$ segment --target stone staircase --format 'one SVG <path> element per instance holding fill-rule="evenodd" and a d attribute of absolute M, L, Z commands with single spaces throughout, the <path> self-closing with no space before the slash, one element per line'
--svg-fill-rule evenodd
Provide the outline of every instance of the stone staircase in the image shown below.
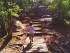
<path fill-rule="evenodd" d="M 32 22 L 35 30 L 35 34 L 38 35 L 40 35 L 42 32 L 41 23 L 43 23 L 39 20 L 33 20 Z"/>
<path fill-rule="evenodd" d="M 15 36 L 13 36 L 19 38 L 19 39 L 13 42 L 13 44 L 11 44 L 11 42 L 10 42 L 11 45 L 10 46 L 3 49 L 3 51 L 1 51 L 0 53 L 20 53 L 23 52 L 23 53 L 49 53 L 46 43 L 43 43 L 44 42 L 44 38 L 42 37 L 42 22 L 41 19 L 43 19 L 43 18 L 40 18 L 40 19 L 33 19 L 32 22 L 35 30 L 35 37 L 34 38 L 33 44 L 30 44 L 29 37 L 26 38 L 25 34 L 23 37 L 21 35 L 22 34 L 21 30 L 18 29 L 17 31 L 19 31 L 18 33 L 14 34 Z M 25 41 L 22 40 L 27 39 Z M 23 42 L 26 42 L 23 44 Z M 18 37 L 16 36 L 19 35 Z M 20 35 L 21 37 L 19 38 Z M 15 44 L 14 42 L 16 42 Z M 38 35 L 40 35 L 38 36 Z M 24 48 L 23 47 L 24 46 Z M 24 49 L 22 50 L 22 49 Z M 15 51 L 15 50 L 17 50 Z M 25 37 L 25 38 L 24 38 Z M 18 40 L 19 40 L 19 41 Z M 7 51 L 7 52 L 6 52 Z"/>
<path fill-rule="evenodd" d="M 23 53 L 49 53 L 48 47 L 47 47 L 46 43 L 43 42 L 45 41 L 42 35 L 43 34 L 42 29 L 43 31 L 42 25 L 43 27 L 43 21 L 45 20 L 42 21 L 43 18 L 39 18 L 41 19 L 33 19 L 32 21 L 35 31 L 34 39 L 33 44 L 30 43 L 29 38 L 30 37 L 27 37 L 24 45 Z M 45 26 L 47 26 L 46 24 Z M 46 17 L 45 16 L 45 18 L 46 18 Z M 47 34 L 47 33 L 46 32 L 46 34 Z"/>
<path fill-rule="evenodd" d="M 50 15 L 46 15 L 46 17 L 44 17 L 37 19 L 33 19 L 32 22 L 35 30 L 35 34 L 38 35 L 40 35 L 40 37 L 43 33 L 43 29 L 47 28 L 51 28 L 49 27 L 49 23 L 50 25 L 52 21 L 52 17 Z"/>
<path fill-rule="evenodd" d="M 28 36 L 24 45 L 23 53 L 49 53 L 49 51 L 47 47 L 46 43 L 42 43 L 44 42 L 44 40 L 42 36 L 35 36 L 34 39 L 33 44 L 29 43 L 30 41 L 29 42 L 29 38 Z"/>

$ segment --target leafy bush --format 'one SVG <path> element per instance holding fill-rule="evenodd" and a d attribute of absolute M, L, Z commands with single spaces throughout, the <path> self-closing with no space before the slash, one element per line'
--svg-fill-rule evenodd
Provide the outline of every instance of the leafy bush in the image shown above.
<path fill-rule="evenodd" d="M 50 13 L 54 14 L 52 15 L 56 14 L 56 18 L 60 20 L 57 20 L 59 23 L 61 19 L 63 21 L 64 20 L 64 22 L 65 22 L 64 18 L 65 19 L 68 20 L 68 21 L 66 21 L 66 23 L 70 23 L 69 22 L 68 18 L 69 20 L 70 18 L 70 1 L 68 0 L 55 0 L 48 6 L 48 10 L 52 12 Z M 55 17 L 55 16 L 54 15 L 54 17 Z"/>
<path fill-rule="evenodd" d="M 49 10 L 53 10 L 57 9 L 57 4 L 53 5 L 49 5 L 48 8 Z"/>

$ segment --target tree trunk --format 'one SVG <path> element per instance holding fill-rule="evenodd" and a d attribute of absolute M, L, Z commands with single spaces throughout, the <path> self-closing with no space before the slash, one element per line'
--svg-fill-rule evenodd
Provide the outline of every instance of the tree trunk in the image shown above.
<path fill-rule="evenodd" d="M 8 36 L 11 37 L 12 37 L 12 24 L 11 15 L 9 15 L 8 20 L 8 30 L 7 28 Z"/>

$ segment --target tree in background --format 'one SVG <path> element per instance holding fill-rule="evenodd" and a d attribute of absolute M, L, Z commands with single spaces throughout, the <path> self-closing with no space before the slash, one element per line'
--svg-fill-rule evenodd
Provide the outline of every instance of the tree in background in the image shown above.
<path fill-rule="evenodd" d="M 1 17 L 2 21 L 4 24 L 1 25 L 2 30 L 4 30 L 5 31 L 6 29 L 9 29 L 7 31 L 9 35 L 12 35 L 12 22 L 14 21 L 12 19 L 14 18 L 12 16 L 19 17 L 18 12 L 20 12 L 21 9 L 20 8 L 17 4 L 12 2 L 12 0 L 11 1 L 8 1 L 8 0 L 2 0 L 2 1 L 0 1 L 0 17 Z M 2 26 L 3 25 L 3 26 Z M 2 27 L 3 27 L 3 28 Z"/>
<path fill-rule="evenodd" d="M 67 20 L 69 19 L 70 15 L 69 11 L 70 13 L 70 5 L 69 7 L 70 3 L 69 0 L 53 0 L 52 2 L 48 7 L 49 11 L 53 13 L 49 13 L 52 14 L 54 17 L 54 23 L 58 24 L 69 23 Z"/>
<path fill-rule="evenodd" d="M 1 22 L 3 21 L 3 24 L 1 24 L 1 27 L 2 29 L 1 30 L 4 30 L 5 29 L 8 32 L 8 34 L 11 34 L 12 35 L 12 23 L 13 23 L 14 19 L 12 18 L 17 17 L 17 18 L 20 16 L 20 14 L 22 11 L 26 11 L 27 12 L 29 8 L 31 6 L 29 5 L 32 1 L 31 0 L 2 0 L 0 1 L 0 16 L 2 20 Z M 3 25 L 3 26 L 2 26 Z M 3 27 L 3 28 L 2 28 Z"/>

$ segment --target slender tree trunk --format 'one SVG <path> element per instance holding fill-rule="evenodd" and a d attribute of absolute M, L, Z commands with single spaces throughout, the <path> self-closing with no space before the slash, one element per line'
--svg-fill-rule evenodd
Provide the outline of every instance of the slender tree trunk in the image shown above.
<path fill-rule="evenodd" d="M 8 32 L 8 36 L 11 37 L 12 37 L 12 24 L 11 15 L 9 15 L 8 20 L 8 30 L 7 28 Z"/>

